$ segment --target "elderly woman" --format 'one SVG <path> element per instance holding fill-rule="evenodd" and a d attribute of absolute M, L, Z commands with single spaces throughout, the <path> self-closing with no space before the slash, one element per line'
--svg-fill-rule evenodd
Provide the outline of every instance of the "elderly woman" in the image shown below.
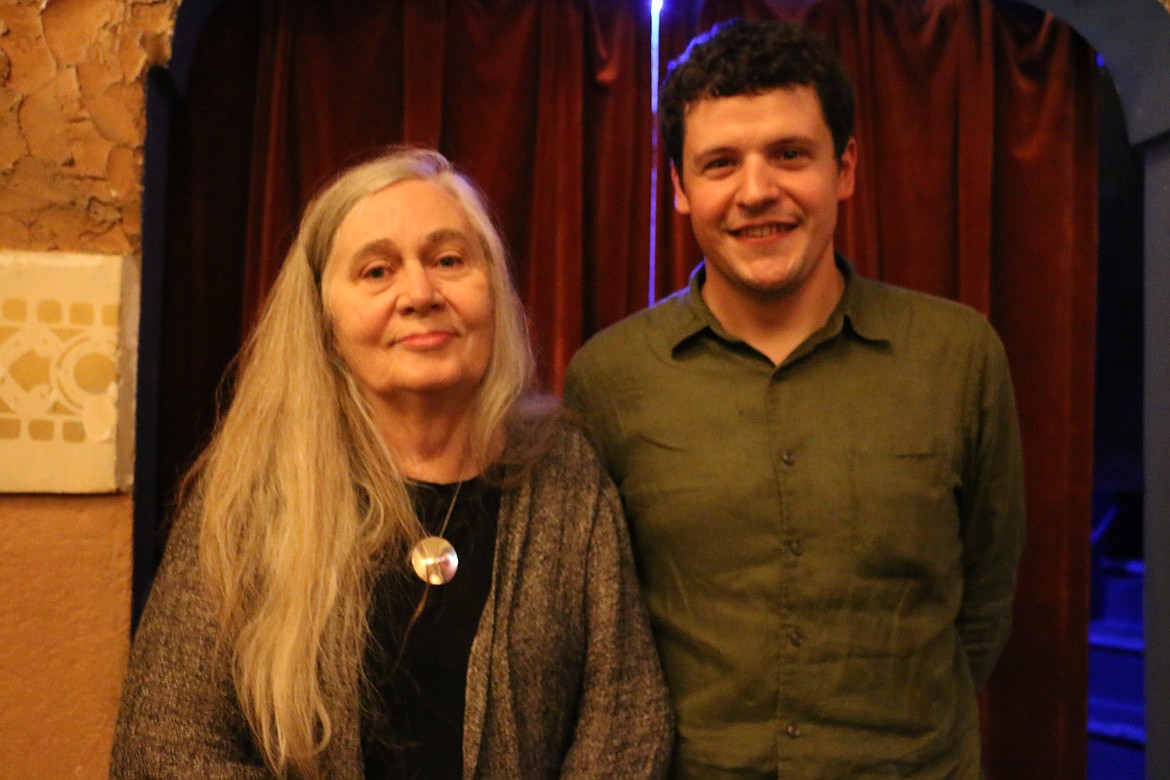
<path fill-rule="evenodd" d="M 511 778 L 660 776 L 669 758 L 671 727 L 665 689 L 638 590 L 618 496 L 582 435 L 530 390 L 533 367 L 522 309 L 509 278 L 504 249 L 477 191 L 437 153 L 399 148 L 342 174 L 310 204 L 257 329 L 243 354 L 233 402 L 193 472 L 132 650 L 113 753 L 112 776 Z"/>

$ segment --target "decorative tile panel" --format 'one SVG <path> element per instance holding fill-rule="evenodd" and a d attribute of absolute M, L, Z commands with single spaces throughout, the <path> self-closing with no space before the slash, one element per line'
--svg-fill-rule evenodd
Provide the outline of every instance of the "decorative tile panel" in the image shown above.
<path fill-rule="evenodd" d="M 129 257 L 113 255 L 0 251 L 0 492 L 96 493 L 123 490 L 129 486 L 133 451 L 133 399 L 136 350 L 137 284 L 128 284 L 133 267 Z"/>

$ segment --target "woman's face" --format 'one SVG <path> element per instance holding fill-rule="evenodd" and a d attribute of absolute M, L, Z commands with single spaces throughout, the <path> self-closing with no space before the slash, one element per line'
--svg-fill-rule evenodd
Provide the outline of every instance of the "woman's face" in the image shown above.
<path fill-rule="evenodd" d="M 446 190 L 433 182 L 413 180 L 393 184 L 358 201 L 340 224 L 323 275 L 323 302 L 332 324 L 337 348 L 368 401 L 378 410 L 392 410 L 421 401 L 470 401 L 489 364 L 494 334 L 493 302 L 486 257 L 461 204 Z"/>

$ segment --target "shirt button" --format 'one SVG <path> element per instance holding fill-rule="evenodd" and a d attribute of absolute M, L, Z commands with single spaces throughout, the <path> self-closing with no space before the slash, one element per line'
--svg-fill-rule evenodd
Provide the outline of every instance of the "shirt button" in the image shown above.
<path fill-rule="evenodd" d="M 792 555 L 797 556 L 801 556 L 803 553 L 803 548 L 800 539 L 794 539 L 789 542 L 789 547 Z"/>
<path fill-rule="evenodd" d="M 783 463 L 788 466 L 792 466 L 795 462 L 796 459 L 794 453 L 790 450 L 786 450 L 782 453 L 781 458 Z"/>
<path fill-rule="evenodd" d="M 795 647 L 800 647 L 803 643 L 803 637 L 799 629 L 793 628 L 789 635 L 790 643 Z"/>
<path fill-rule="evenodd" d="M 794 724 L 788 724 L 785 729 L 785 733 L 791 738 L 796 739 L 801 735 L 801 731 L 798 725 Z"/>

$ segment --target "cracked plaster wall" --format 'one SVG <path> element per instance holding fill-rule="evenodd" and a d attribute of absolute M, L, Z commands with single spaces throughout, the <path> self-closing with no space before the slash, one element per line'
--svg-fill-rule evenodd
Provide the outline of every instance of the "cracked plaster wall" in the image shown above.
<path fill-rule="evenodd" d="M 177 0 L 49 0 L 45 2 L 18 2 L 0 7 L 0 239 L 6 249 L 82 251 L 115 254 L 136 253 L 139 247 L 141 168 L 145 123 L 143 82 L 148 66 L 166 63 Z"/>
<path fill-rule="evenodd" d="M 139 266 L 142 163 L 145 132 L 144 85 L 147 68 L 167 62 L 178 0 L 0 0 L 0 250 L 97 253 L 129 256 L 135 281 Z M 132 519 L 132 503 L 128 495 L 87 496 L 9 495 L 0 498 L 0 665 L 0 773 L 7 778 L 104 778 L 128 647 Z"/>

